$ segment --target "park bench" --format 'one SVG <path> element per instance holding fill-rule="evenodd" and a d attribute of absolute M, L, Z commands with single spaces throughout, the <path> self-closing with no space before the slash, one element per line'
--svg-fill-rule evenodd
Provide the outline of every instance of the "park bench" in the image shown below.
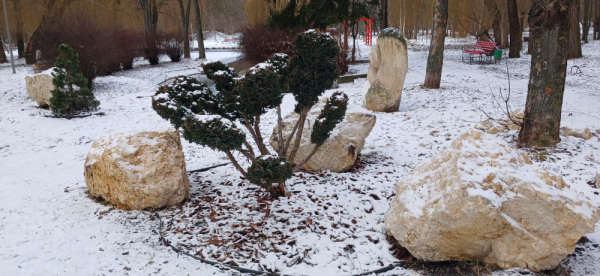
<path fill-rule="evenodd" d="M 494 61 L 494 56 L 496 49 L 496 42 L 477 41 L 474 47 L 474 49 L 470 50 L 464 50 L 462 55 L 462 59 L 464 62 L 466 57 L 472 65 L 475 56 L 479 56 L 480 63 L 487 60 L 490 64 L 493 59 Z"/>

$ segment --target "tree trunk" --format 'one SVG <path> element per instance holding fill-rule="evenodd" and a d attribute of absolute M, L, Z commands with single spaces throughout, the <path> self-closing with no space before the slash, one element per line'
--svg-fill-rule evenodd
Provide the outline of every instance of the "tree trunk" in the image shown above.
<path fill-rule="evenodd" d="M 591 11 L 592 13 L 591 6 L 591 0 L 584 0 L 584 8 L 583 13 L 584 11 L 583 28 L 582 41 L 585 43 L 589 43 L 588 39 L 590 26 L 591 16 Z"/>
<path fill-rule="evenodd" d="M 570 29 L 568 37 L 569 37 L 568 56 L 569 59 L 582 57 L 579 20 L 580 0 L 572 0 L 572 4 L 570 13 Z"/>
<path fill-rule="evenodd" d="M 595 15 L 596 15 L 594 23 L 594 29 L 593 34 L 594 40 L 599 40 L 600 38 L 600 2 L 599 4 L 596 0 L 595 5 Z"/>
<path fill-rule="evenodd" d="M 147 32 L 151 34 L 155 34 L 157 30 L 158 16 L 158 6 L 155 0 L 138 0 L 142 10 L 144 19 L 144 24 Z"/>
<path fill-rule="evenodd" d="M 434 18 L 434 24 L 432 33 L 432 37 L 428 59 L 424 87 L 429 88 L 438 88 L 440 87 L 443 62 L 445 37 L 448 21 L 448 0 L 436 0 L 435 3 L 433 16 Z"/>
<path fill-rule="evenodd" d="M 531 53 L 532 57 L 528 90 L 523 125 L 519 134 L 519 145 L 524 146 L 537 146 L 546 147 L 554 145 L 560 142 L 559 133 L 566 73 L 567 69 L 567 58 L 566 51 L 569 46 L 569 42 L 566 38 L 570 31 L 570 6 L 573 0 L 552 0 L 544 7 L 542 3 L 537 2 L 529 13 L 530 43 L 533 43 Z"/>
<path fill-rule="evenodd" d="M 386 28 L 388 28 L 389 25 L 388 20 L 388 0 L 381 0 L 380 13 L 380 31 Z"/>
<path fill-rule="evenodd" d="M 0 63 L 6 63 L 8 61 L 7 58 L 4 48 L 4 44 L 1 42 L 0 43 Z"/>
<path fill-rule="evenodd" d="M 500 48 L 505 49 L 509 48 L 509 38 L 510 28 L 508 12 L 507 3 L 505 0 L 499 0 L 499 2 L 497 2 L 499 11 L 501 15 L 501 19 L 500 24 L 502 39 L 501 38 L 501 43 L 499 46 Z"/>
<path fill-rule="evenodd" d="M 510 38 L 510 45 L 509 58 L 520 58 L 520 40 L 522 40 L 521 36 L 518 9 L 516 0 L 507 0 L 508 14 L 509 18 Z"/>
<path fill-rule="evenodd" d="M 182 27 L 184 39 L 184 58 L 190 58 L 190 54 L 189 25 L 190 14 L 191 4 L 192 0 L 188 0 L 187 7 L 186 9 L 184 6 L 183 0 L 178 0 L 180 11 L 182 23 Z"/>
<path fill-rule="evenodd" d="M 490 14 L 493 15 L 492 27 L 494 34 L 494 42 L 496 42 L 498 46 L 500 46 L 502 41 L 501 20 L 501 15 L 498 9 L 498 7 L 496 3 L 492 0 L 485 0 L 485 4 Z"/>
<path fill-rule="evenodd" d="M 14 7 L 14 11 L 16 22 L 16 30 L 15 34 L 17 45 L 18 55 L 18 59 L 20 59 L 24 57 L 24 51 L 25 51 L 23 35 L 23 25 L 20 0 L 13 0 Z"/>
<path fill-rule="evenodd" d="M 199 55 L 199 59 L 206 59 L 206 54 L 204 44 L 201 15 L 199 5 L 199 0 L 190 0 L 194 3 L 195 20 L 197 32 L 197 39 Z"/>

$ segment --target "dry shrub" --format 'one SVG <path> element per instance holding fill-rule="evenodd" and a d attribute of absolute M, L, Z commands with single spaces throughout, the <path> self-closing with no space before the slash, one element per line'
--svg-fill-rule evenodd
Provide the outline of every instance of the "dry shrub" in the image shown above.
<path fill-rule="evenodd" d="M 172 62 L 178 62 L 182 59 L 184 52 L 184 39 L 183 34 L 171 33 L 164 35 L 162 43 L 161 48 L 164 54 L 168 56 Z"/>
<path fill-rule="evenodd" d="M 141 56 L 142 39 L 143 35 L 139 32 L 128 30 L 117 30 L 115 33 L 116 39 L 116 43 L 119 50 L 120 48 L 119 57 L 120 63 L 123 70 L 133 69 L 133 62 L 136 57 Z"/>
<path fill-rule="evenodd" d="M 340 53 L 338 57 L 337 58 L 337 63 L 342 75 L 343 75 L 349 71 L 349 65 L 350 61 L 348 51 L 349 53 L 348 49 L 349 47 L 344 45 L 343 41 L 339 38 L 338 43 L 338 44 L 340 48 Z"/>
<path fill-rule="evenodd" d="M 251 63 L 258 63 L 266 61 L 270 56 L 276 53 L 284 53 L 290 56 L 293 56 L 293 48 L 292 43 L 296 35 L 294 32 L 281 30 L 273 30 L 264 25 L 253 25 L 245 28 L 242 32 L 242 39 L 240 43 L 244 57 Z"/>
<path fill-rule="evenodd" d="M 39 33 L 40 37 L 37 41 L 37 49 L 41 51 L 38 61 L 39 68 L 49 68 L 53 66 L 59 53 L 58 47 L 62 44 L 68 44 L 78 54 L 80 62 L 80 71 L 88 81 L 88 85 L 91 89 L 94 77 L 101 76 L 110 74 L 121 69 L 121 64 L 126 64 L 128 59 L 134 54 L 137 43 L 136 38 L 131 32 L 121 30 L 107 29 L 90 20 L 88 17 L 80 15 L 71 17 L 55 18 L 40 28 Z M 126 48 L 125 51 L 121 47 Z"/>
<path fill-rule="evenodd" d="M 144 34 L 143 45 L 143 51 L 144 57 L 148 60 L 151 65 L 157 65 L 159 62 L 159 57 L 163 52 L 161 48 L 165 35 L 161 32 L 157 31 L 155 32 L 147 32 Z"/>

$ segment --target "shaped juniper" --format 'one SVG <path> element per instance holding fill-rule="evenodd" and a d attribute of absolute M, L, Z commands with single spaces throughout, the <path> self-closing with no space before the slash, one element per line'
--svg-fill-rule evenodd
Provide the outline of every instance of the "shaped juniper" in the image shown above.
<path fill-rule="evenodd" d="M 68 44 L 61 44 L 59 48 L 60 53 L 55 64 L 56 68 L 52 74 L 54 88 L 51 92 L 52 96 L 50 99 L 50 108 L 56 115 L 72 115 L 84 111 L 88 111 L 97 108 L 100 102 L 96 100 L 91 90 L 87 85 L 87 80 L 79 70 L 79 57 Z"/>
<path fill-rule="evenodd" d="M 160 88 L 153 99 L 153 107 L 159 115 L 168 120 L 177 128 L 182 128 L 184 139 L 225 152 L 238 171 L 252 183 L 261 186 L 271 193 L 273 199 L 286 194 L 285 182 L 296 171 L 300 170 L 309 159 L 328 138 L 337 124 L 343 120 L 346 111 L 348 99 L 344 93 L 337 92 L 329 99 L 318 120 L 313 126 L 311 140 L 314 144 L 313 154 L 298 164 L 290 164 L 288 151 L 295 154 L 299 146 L 298 140 L 290 147 L 293 134 L 286 141 L 282 140 L 281 125 L 281 105 L 283 98 L 281 81 L 283 69 L 289 70 L 289 80 L 296 79 L 297 86 L 291 86 L 294 96 L 298 102 L 296 108 L 303 114 L 296 125 L 298 135 L 301 136 L 308 111 L 339 74 L 335 58 L 339 51 L 337 44 L 327 35 L 312 33 L 299 34 L 297 47 L 309 47 L 321 54 L 298 50 L 299 55 L 295 63 L 291 60 L 289 65 L 285 67 L 285 58 L 281 56 L 252 68 L 242 77 L 238 77 L 233 70 L 220 62 L 206 64 L 202 67 L 208 78 L 218 84 L 216 93 L 192 79 L 181 77 L 172 84 Z M 261 131 L 261 116 L 272 109 L 277 109 L 279 134 L 279 143 L 274 156 L 265 143 Z M 234 151 L 242 153 L 252 165 L 246 171 L 234 156 Z M 313 83 L 312 87 L 297 84 L 303 81 Z M 254 146 L 248 141 L 247 136 L 252 137 L 254 141 Z M 237 126 L 245 128 L 247 135 Z M 257 155 L 254 147 L 258 148 Z"/>

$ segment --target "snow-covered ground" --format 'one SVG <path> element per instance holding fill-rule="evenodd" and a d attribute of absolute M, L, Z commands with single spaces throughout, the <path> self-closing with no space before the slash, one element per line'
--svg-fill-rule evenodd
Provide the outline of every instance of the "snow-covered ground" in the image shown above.
<path fill-rule="evenodd" d="M 0 274 L 5 275 L 226 275 L 230 274 L 174 252 L 159 242 L 157 221 L 144 211 L 119 211 L 92 201 L 87 197 L 82 165 L 92 143 L 100 137 L 120 132 L 162 128 L 170 125 L 151 109 L 151 97 L 157 88 L 156 81 L 169 72 L 195 70 L 201 62 L 193 60 L 149 66 L 139 61 L 135 69 L 96 79 L 94 92 L 105 115 L 72 120 L 45 118 L 49 111 L 37 108 L 35 102 L 27 96 L 24 77 L 35 72 L 21 60 L 17 62 L 17 74 L 11 74 L 9 63 L 0 64 L 0 201 Z M 449 146 L 452 140 L 485 118 L 478 106 L 500 117 L 500 113 L 495 109 L 491 95 L 507 91 L 506 65 L 469 65 L 460 61 L 461 50 L 473 46 L 473 39 L 448 39 L 441 90 L 432 90 L 420 88 L 424 79 L 428 47 L 425 41 L 409 41 L 409 68 L 399 113 L 377 113 L 377 122 L 362 151 L 366 164 L 364 170 L 368 172 L 393 171 L 392 177 L 406 176 L 413 167 Z M 583 45 L 584 58 L 569 61 L 569 66 L 585 64 L 583 74 L 567 76 L 562 125 L 574 128 L 600 129 L 600 78 L 600 41 Z M 561 173 L 567 183 L 583 191 L 600 165 L 600 140 L 597 136 L 588 141 L 566 136 L 556 150 L 539 156 L 540 166 Z M 573 275 L 600 275 L 600 250 L 593 245 L 600 243 L 600 230 L 597 224 L 598 233 L 588 234 L 591 243 L 581 246 L 580 256 L 568 258 Z M 511 77 L 511 105 L 516 108 L 524 106 L 527 88 L 530 57 L 525 55 L 520 59 L 508 60 Z M 192 170 L 226 162 L 225 155 L 182 140 L 188 169 Z M 375 178 L 363 177 L 347 185 L 359 186 L 380 185 L 376 190 L 382 198 L 395 188 L 392 181 L 379 181 Z M 350 96 L 350 104 L 359 105 L 364 78 L 338 88 Z M 228 166 L 198 176 L 205 180 L 211 178 L 239 178 L 239 174 Z M 284 113 L 292 111 L 293 99 L 288 95 L 285 99 Z M 376 204 L 374 213 L 385 211 L 387 202 L 383 199 Z M 327 268 L 328 274 L 345 275 L 343 268 Z M 399 268 L 385 275 L 415 275 Z M 352 67 L 355 72 L 365 73 L 368 66 L 363 64 Z M 264 120 L 265 125 L 273 126 L 274 116 L 270 112 Z M 501 275 L 520 275 L 517 270 L 495 273 Z M 367 55 L 368 47 L 361 43 L 360 54 Z M 263 135 L 270 135 L 271 127 L 262 127 Z M 355 272 L 362 270 L 357 266 L 348 270 Z M 311 275 L 321 274 L 311 269 Z"/>

